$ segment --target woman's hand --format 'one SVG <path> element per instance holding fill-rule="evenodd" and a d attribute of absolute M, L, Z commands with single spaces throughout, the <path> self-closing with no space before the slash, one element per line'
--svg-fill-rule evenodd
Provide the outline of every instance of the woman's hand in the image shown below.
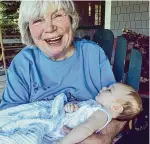
<path fill-rule="evenodd" d="M 87 138 L 83 141 L 77 144 L 112 144 L 112 140 L 108 135 L 94 134 L 96 133 L 93 134 Z"/>
<path fill-rule="evenodd" d="M 77 144 L 111 144 L 112 142 L 112 138 L 107 135 L 97 134 L 93 133 L 95 134 L 93 134 L 87 138 L 83 141 Z M 66 126 L 63 126 L 63 130 L 66 134 L 70 132 L 72 129 Z"/>

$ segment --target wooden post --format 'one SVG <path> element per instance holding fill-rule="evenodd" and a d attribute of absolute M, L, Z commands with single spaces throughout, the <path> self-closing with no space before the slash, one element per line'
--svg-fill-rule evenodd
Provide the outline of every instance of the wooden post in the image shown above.
<path fill-rule="evenodd" d="M 2 31 L 1 26 L 0 28 L 0 40 L 1 48 L 2 52 L 1 57 L 3 61 L 5 74 L 6 74 L 6 70 L 7 72 L 6 68 L 7 70 L 6 65 L 5 54 L 5 50 L 3 44 Z"/>

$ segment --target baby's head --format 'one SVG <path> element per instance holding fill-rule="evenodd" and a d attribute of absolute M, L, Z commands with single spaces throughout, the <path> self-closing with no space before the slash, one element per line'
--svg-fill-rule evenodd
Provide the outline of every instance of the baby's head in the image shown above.
<path fill-rule="evenodd" d="M 96 95 L 96 101 L 105 107 L 109 109 L 112 114 L 112 117 L 119 120 L 130 120 L 132 119 L 140 113 L 142 109 L 142 102 L 141 98 L 135 90 L 131 87 L 127 85 L 120 83 L 117 83 L 113 84 L 107 88 L 106 87 L 102 89 L 98 95 L 97 97 Z"/>

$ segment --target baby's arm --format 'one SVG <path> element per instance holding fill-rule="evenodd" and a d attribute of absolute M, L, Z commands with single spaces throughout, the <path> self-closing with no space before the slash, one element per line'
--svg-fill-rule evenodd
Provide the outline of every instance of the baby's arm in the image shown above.
<path fill-rule="evenodd" d="M 101 128 L 106 124 L 108 117 L 106 113 L 102 111 L 98 110 L 99 111 L 94 112 L 85 122 L 72 129 L 68 134 L 57 143 L 62 144 L 71 144 L 78 143 L 82 141 L 91 135 L 96 131 Z"/>

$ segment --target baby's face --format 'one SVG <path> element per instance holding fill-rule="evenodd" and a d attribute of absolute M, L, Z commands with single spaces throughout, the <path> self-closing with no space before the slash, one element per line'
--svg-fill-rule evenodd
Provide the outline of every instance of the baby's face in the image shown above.
<path fill-rule="evenodd" d="M 104 107 L 109 108 L 111 107 L 113 103 L 117 102 L 117 100 L 120 100 L 124 96 L 128 94 L 132 91 L 136 91 L 133 88 L 123 84 L 119 83 L 116 83 L 112 85 L 107 88 L 106 87 L 101 90 L 98 96 L 95 97 L 97 98 L 95 98 L 97 102 L 103 105 Z"/>

